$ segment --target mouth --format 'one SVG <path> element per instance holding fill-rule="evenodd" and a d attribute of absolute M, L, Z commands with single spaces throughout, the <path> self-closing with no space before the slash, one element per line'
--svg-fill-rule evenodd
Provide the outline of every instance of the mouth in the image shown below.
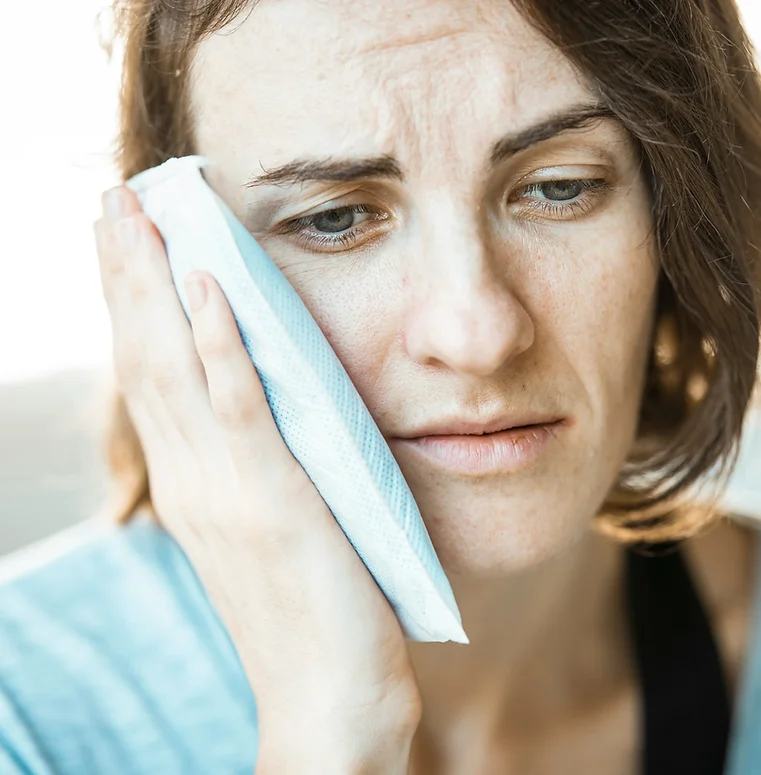
<path fill-rule="evenodd" d="M 408 439 L 432 436 L 481 436 L 503 431 L 534 427 L 557 425 L 566 421 L 564 418 L 547 414 L 525 413 L 521 415 L 504 413 L 493 417 L 488 421 L 464 420 L 454 417 L 428 423 L 399 436 Z"/>
<path fill-rule="evenodd" d="M 558 439 L 567 423 L 562 419 L 516 425 L 499 430 L 486 431 L 471 428 L 471 432 L 453 433 L 429 433 L 420 436 L 392 439 L 391 444 L 399 449 L 405 449 L 436 467 L 449 472 L 472 476 L 480 476 L 500 474 L 514 474 L 532 464 Z"/>
<path fill-rule="evenodd" d="M 447 430 L 427 433 L 412 437 L 410 438 L 436 438 L 440 439 L 470 437 L 474 437 L 481 438 L 513 433 L 518 434 L 525 432 L 531 429 L 556 427 L 564 424 L 564 420 L 560 419 L 546 420 L 548 421 L 531 422 L 513 425 L 509 425 L 489 431 L 482 430 L 462 431 L 453 431 Z"/>

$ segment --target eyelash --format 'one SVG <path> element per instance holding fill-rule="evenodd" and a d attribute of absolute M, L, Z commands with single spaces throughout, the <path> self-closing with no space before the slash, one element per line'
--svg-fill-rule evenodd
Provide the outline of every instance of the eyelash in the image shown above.
<path fill-rule="evenodd" d="M 375 213 L 378 217 L 365 223 L 371 223 L 375 221 L 387 220 L 388 216 L 381 214 L 374 208 L 367 205 L 348 205 L 343 207 L 333 208 L 287 222 L 280 230 L 282 234 L 295 234 L 300 243 L 309 247 L 335 247 L 339 245 L 347 248 L 356 243 L 359 236 L 356 229 L 331 237 L 323 235 L 318 236 L 305 234 L 303 230 L 308 226 L 312 225 L 315 219 L 326 214 L 351 212 L 356 213 Z"/>
<path fill-rule="evenodd" d="M 537 211 L 542 214 L 562 215 L 567 214 L 587 213 L 593 208 L 595 201 L 612 187 L 605 179 L 555 179 L 530 184 L 518 190 L 520 194 L 552 184 L 580 184 L 582 191 L 580 197 L 573 200 L 534 199 L 532 204 L 528 205 L 529 211 Z M 388 216 L 380 213 L 374 208 L 367 205 L 347 205 L 289 221 L 280 228 L 280 234 L 294 234 L 300 244 L 306 247 L 342 247 L 347 249 L 356 243 L 360 236 L 357 228 L 332 236 L 309 234 L 304 230 L 313 224 L 315 219 L 328 213 L 375 213 L 378 217 L 365 222 L 369 224 L 378 221 L 387 220 Z"/>
<path fill-rule="evenodd" d="M 543 214 L 549 212 L 553 214 L 570 214 L 574 216 L 578 213 L 588 213 L 593 207 L 595 203 L 603 194 L 612 188 L 606 180 L 602 179 L 559 179 L 536 182 L 519 189 L 519 193 L 524 194 L 527 190 L 536 189 L 552 184 L 579 184 L 582 190 L 579 196 L 583 198 L 571 200 L 561 200 L 535 199 L 533 203 L 527 206 L 531 210 L 536 210 Z"/>

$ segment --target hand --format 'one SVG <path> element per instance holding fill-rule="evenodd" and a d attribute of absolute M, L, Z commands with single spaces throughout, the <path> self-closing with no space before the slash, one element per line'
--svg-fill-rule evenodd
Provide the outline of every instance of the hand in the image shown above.
<path fill-rule="evenodd" d="M 200 273 L 207 290 L 207 301 L 187 320 L 172 281 L 163 240 L 132 191 L 122 185 L 103 196 L 106 213 L 95 225 L 102 285 L 112 322 L 116 379 L 144 450 L 155 514 L 186 553 L 230 633 L 254 691 L 259 717 L 261 770 L 304 773 L 317 763 L 321 772 L 406 772 L 406 758 L 421 712 L 419 694 L 399 623 L 384 597 L 315 488 L 280 436 L 257 375 L 242 342 L 224 294 L 209 273 Z"/>

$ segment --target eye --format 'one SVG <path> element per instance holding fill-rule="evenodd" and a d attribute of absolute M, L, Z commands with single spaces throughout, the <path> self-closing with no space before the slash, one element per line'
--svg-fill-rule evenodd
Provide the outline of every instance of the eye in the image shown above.
<path fill-rule="evenodd" d="M 357 213 L 354 210 L 347 208 L 328 210 L 317 214 L 311 217 L 311 224 L 317 231 L 331 233 L 335 233 L 345 231 L 355 225 L 356 217 Z"/>
<path fill-rule="evenodd" d="M 547 214 L 559 219 L 566 217 L 575 218 L 577 214 L 590 212 L 595 205 L 611 188 L 606 179 L 561 179 L 531 183 L 518 190 L 508 201 L 529 216 L 534 213 Z"/>
<path fill-rule="evenodd" d="M 350 205 L 322 211 L 318 213 L 289 221 L 278 230 L 280 234 L 294 234 L 300 244 L 307 247 L 347 249 L 358 242 L 363 236 L 377 229 L 374 223 L 388 220 L 388 214 L 367 205 Z M 370 216 L 366 218 L 359 218 L 363 215 Z"/>
<path fill-rule="evenodd" d="M 572 199 L 580 195 L 584 190 L 581 180 L 560 180 L 558 181 L 550 181 L 543 183 L 537 184 L 537 188 L 548 200 L 559 200 L 563 201 Z"/>

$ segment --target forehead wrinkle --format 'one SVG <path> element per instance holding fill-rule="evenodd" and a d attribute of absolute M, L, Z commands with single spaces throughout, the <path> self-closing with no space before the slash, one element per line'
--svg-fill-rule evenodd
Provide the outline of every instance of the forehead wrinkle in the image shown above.
<path fill-rule="evenodd" d="M 211 115 L 224 116 L 220 99 L 251 108 L 236 119 L 240 126 L 253 126 L 271 110 L 280 128 L 273 137 L 274 146 L 261 155 L 267 166 L 307 153 L 324 156 L 384 154 L 397 157 L 412 176 L 435 184 L 476 183 L 485 154 L 496 137 L 528 122 L 565 96 L 570 63 L 544 39 L 531 34 L 518 20 L 501 35 L 494 29 L 479 28 L 475 20 L 465 19 L 477 29 L 455 30 L 450 24 L 400 40 L 382 17 L 374 27 L 368 27 L 366 19 L 352 19 L 352 33 L 339 42 L 332 24 L 320 30 L 309 46 L 282 46 L 277 36 L 268 39 L 269 21 L 259 28 L 253 18 L 230 35 L 207 41 L 220 55 L 225 47 L 228 64 L 236 65 L 225 72 L 224 61 L 203 64 L 204 75 L 210 76 Z M 336 38 L 342 57 L 353 51 L 355 67 L 340 66 L 328 42 Z M 317 110 L 317 124 L 309 128 L 310 143 L 302 130 L 292 131 L 289 127 L 309 126 L 300 118 Z M 283 100 L 285 83 L 296 77 L 294 101 Z M 215 119 L 211 125 L 221 132 L 224 125 Z M 265 86 L 259 90 L 255 83 L 264 76 Z M 376 62 L 385 55 L 387 60 L 379 67 Z M 422 58 L 422 67 L 409 65 Z M 306 32 L 296 28 L 297 40 Z M 255 158 L 247 172 L 256 168 Z"/>
<path fill-rule="evenodd" d="M 529 83 L 530 74 L 525 73 L 520 62 L 514 68 L 490 51 L 481 48 L 467 68 L 444 70 L 440 79 L 421 79 L 418 73 L 408 68 L 396 68 L 381 79 L 375 76 L 376 99 L 367 102 L 366 122 L 374 128 L 374 138 L 384 153 L 404 160 L 404 166 L 426 177 L 429 182 L 438 180 L 448 184 L 480 180 L 485 156 L 497 136 L 527 124 L 536 112 L 535 99 L 521 106 L 521 84 Z M 481 147 L 475 155 L 469 151 L 476 142 Z M 549 111 L 539 105 L 541 115 Z"/>
<path fill-rule="evenodd" d="M 434 44 L 442 44 L 465 38 L 475 39 L 483 37 L 486 33 L 474 30 L 446 30 L 437 33 L 425 34 L 402 40 L 385 40 L 374 42 L 362 48 L 355 49 L 354 53 L 361 56 L 383 54 L 390 51 L 395 53 L 404 50 L 410 50 L 421 46 L 425 47 Z M 474 47 L 478 44 L 474 41 Z"/>

